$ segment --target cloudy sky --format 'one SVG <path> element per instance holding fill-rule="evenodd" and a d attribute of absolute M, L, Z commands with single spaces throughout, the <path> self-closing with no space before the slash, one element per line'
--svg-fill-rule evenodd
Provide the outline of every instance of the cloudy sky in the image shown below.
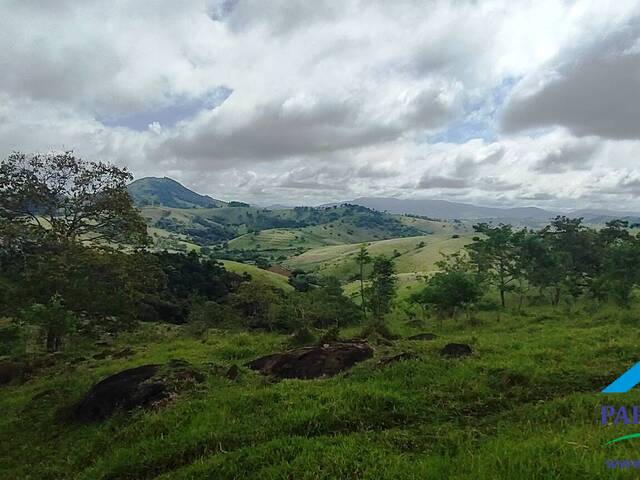
<path fill-rule="evenodd" d="M 369 196 L 447 199 L 489 205 L 534 205 L 550 208 L 585 208 L 640 209 L 640 4 L 637 0 L 595 1 L 541 0 L 393 0 L 147 0 L 0 0 L 0 152 L 72 149 L 85 158 L 124 164 L 137 176 L 169 176 L 202 193 L 226 200 L 235 199 L 259 203 L 312 204 Z"/>

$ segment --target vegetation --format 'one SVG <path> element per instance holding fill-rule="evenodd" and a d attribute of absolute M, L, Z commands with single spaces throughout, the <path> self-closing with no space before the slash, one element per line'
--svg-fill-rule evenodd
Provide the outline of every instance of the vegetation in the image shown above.
<path fill-rule="evenodd" d="M 263 210 L 239 203 L 184 209 L 145 206 L 154 227 L 186 228 L 179 238 L 185 245 L 198 236 L 187 231 L 200 221 L 202 238 L 233 237 L 226 245 L 195 245 L 188 253 L 162 249 L 148 241 L 143 219 L 127 192 L 128 173 L 116 167 L 80 160 L 71 153 L 29 156 L 15 152 L 0 164 L 0 434 L 9 441 L 0 443 L 1 472 L 10 478 L 165 479 L 207 478 L 603 478 L 605 458 L 633 458 L 632 443 L 603 447 L 612 436 L 627 434 L 631 426 L 599 426 L 596 415 L 602 400 L 598 392 L 637 360 L 634 336 L 640 312 L 636 294 L 640 281 L 640 239 L 625 221 L 615 220 L 597 229 L 561 215 L 539 230 L 478 223 L 473 237 L 460 225 L 416 236 L 434 225 L 430 218 L 390 216 L 352 205 L 322 209 Z M 72 414 L 92 384 L 126 369 L 175 375 L 163 400 L 126 412 L 122 403 L 112 417 L 81 421 Z M 335 377 L 303 380 L 266 378 L 246 367 L 248 363 L 295 346 L 316 364 L 335 346 L 358 345 L 374 355 Z M 317 233 L 324 228 L 359 242 L 318 247 L 292 258 L 288 239 L 320 244 L 332 235 Z M 413 236 L 362 243 L 362 237 L 372 233 Z M 250 256 L 252 264 L 217 258 L 235 252 Z M 448 357 L 451 343 L 465 351 L 465 358 Z M 141 390 L 144 394 L 159 388 L 157 376 Z M 639 401 L 635 392 L 624 398 L 625 405 Z M 289 272 L 274 262 L 296 267 Z"/>

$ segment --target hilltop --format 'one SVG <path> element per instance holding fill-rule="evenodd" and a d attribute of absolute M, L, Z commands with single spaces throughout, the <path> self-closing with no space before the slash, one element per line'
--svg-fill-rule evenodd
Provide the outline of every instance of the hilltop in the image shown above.
<path fill-rule="evenodd" d="M 193 208 L 197 207 L 208 208 L 213 208 L 226 206 L 225 202 L 218 200 L 206 195 L 201 195 L 185 187 L 177 181 L 167 177 L 160 178 L 154 177 L 146 177 L 134 181 L 128 187 L 128 191 L 137 206 L 159 205 L 167 207 L 178 208 Z"/>

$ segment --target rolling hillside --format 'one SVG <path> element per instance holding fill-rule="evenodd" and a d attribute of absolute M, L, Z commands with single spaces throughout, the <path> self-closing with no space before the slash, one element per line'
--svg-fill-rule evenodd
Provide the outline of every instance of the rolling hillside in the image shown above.
<path fill-rule="evenodd" d="M 240 274 L 247 273 L 251 276 L 252 281 L 289 291 L 293 290 L 293 288 L 288 282 L 285 276 L 266 270 L 261 269 L 255 266 L 233 261 L 225 260 L 220 261 L 225 267 L 229 271 Z"/>
<path fill-rule="evenodd" d="M 141 208 L 142 214 L 158 237 L 173 238 L 177 241 L 203 246 L 219 246 L 226 242 L 224 249 L 262 251 L 275 257 L 297 254 L 314 247 L 411 236 L 440 231 L 444 228 L 438 223 L 415 218 L 408 218 L 375 211 L 359 206 L 345 205 L 340 207 L 324 208 L 298 207 L 292 209 L 270 210 L 246 206 L 226 206 L 215 208 L 176 208 L 161 206 L 146 206 Z"/>
<path fill-rule="evenodd" d="M 158 205 L 175 208 L 192 208 L 199 207 L 208 208 L 225 206 L 226 203 L 212 198 L 208 196 L 199 194 L 185 187 L 178 182 L 167 177 L 162 178 L 150 177 L 145 177 L 132 182 L 128 187 L 129 193 L 137 206 Z"/>
<path fill-rule="evenodd" d="M 368 250 L 371 256 L 384 255 L 394 258 L 397 273 L 413 275 L 425 273 L 435 269 L 435 263 L 442 259 L 442 254 L 450 254 L 456 252 L 471 240 L 471 233 L 461 234 L 440 233 L 436 234 L 403 238 L 398 238 L 368 243 Z M 288 259 L 284 264 L 291 269 L 300 269 L 322 275 L 334 276 L 344 281 L 348 281 L 354 279 L 358 272 L 356 257 L 360 247 L 359 243 L 323 247 L 312 249 L 300 255 Z"/>

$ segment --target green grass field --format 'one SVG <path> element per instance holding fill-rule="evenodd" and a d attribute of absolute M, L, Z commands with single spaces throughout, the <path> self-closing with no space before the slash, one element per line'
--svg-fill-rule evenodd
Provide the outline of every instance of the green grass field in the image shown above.
<path fill-rule="evenodd" d="M 414 237 L 398 238 L 367 243 L 370 256 L 383 255 L 394 258 L 397 273 L 402 274 L 426 273 L 435 270 L 435 263 L 443 258 L 443 254 L 450 254 L 460 250 L 460 248 L 471 241 L 471 234 L 457 234 L 459 238 L 453 238 L 453 234 L 444 233 Z M 287 260 L 284 264 L 291 269 L 298 268 L 324 275 L 335 276 L 343 280 L 348 280 L 358 273 L 356 258 L 361 244 L 346 244 L 316 248 Z"/>
<path fill-rule="evenodd" d="M 282 275 L 250 265 L 238 262 L 226 260 L 219 260 L 225 267 L 229 271 L 240 274 L 245 273 L 250 274 L 253 281 L 278 288 L 288 291 L 293 290 L 293 288 L 288 282 L 286 277 Z"/>
<path fill-rule="evenodd" d="M 573 313 L 537 307 L 522 315 L 503 314 L 498 323 L 495 312 L 478 313 L 478 324 L 470 325 L 462 320 L 447 321 L 442 329 L 431 323 L 422 330 L 410 329 L 397 318 L 391 325 L 402 336 L 432 330 L 440 336 L 430 343 L 399 339 L 390 346 L 377 346 L 375 357 L 331 379 L 271 381 L 242 367 L 248 360 L 283 349 L 289 338 L 277 334 L 211 331 L 204 340 L 187 338 L 180 327 L 150 326 L 117 339 L 116 348 L 131 347 L 135 353 L 130 359 L 94 360 L 89 356 L 100 348 L 78 345 L 26 384 L 0 387 L 0 478 L 23 479 L 305 479 L 369 478 L 374 479 L 596 479 L 612 477 L 602 463 L 609 458 L 637 458 L 638 439 L 605 447 L 607 440 L 638 430 L 638 426 L 599 426 L 599 413 L 601 404 L 630 405 L 640 402 L 640 389 L 621 395 L 603 395 L 599 391 L 638 359 L 637 346 L 638 310 L 623 312 L 612 309 L 593 315 L 581 308 Z M 175 357 L 190 361 L 206 372 L 206 382 L 159 409 L 118 415 L 102 423 L 78 424 L 68 419 L 66 412 L 94 382 L 125 368 L 166 361 Z M 474 355 L 463 359 L 445 359 L 437 351 L 449 341 L 472 344 Z M 403 352 L 412 354 L 414 358 L 382 367 L 379 358 Z M 220 373 L 233 364 L 241 365 L 241 375 L 233 382 Z M 90 360 L 74 365 L 65 359 L 82 354 Z M 622 478 L 636 478 L 628 470 Z M 342 334 L 355 335 L 357 327 Z"/>

